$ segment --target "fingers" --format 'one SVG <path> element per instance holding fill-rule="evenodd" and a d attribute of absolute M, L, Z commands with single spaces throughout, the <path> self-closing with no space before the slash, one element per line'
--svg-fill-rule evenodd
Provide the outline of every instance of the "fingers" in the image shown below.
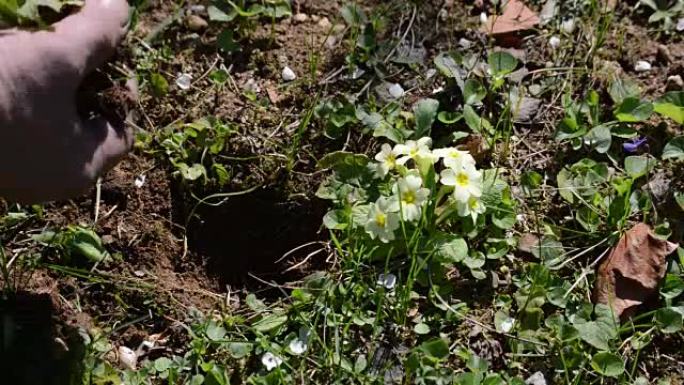
<path fill-rule="evenodd" d="M 90 137 L 91 145 L 92 155 L 90 159 L 84 166 L 83 172 L 86 177 L 92 181 L 115 165 L 129 152 L 133 145 L 134 141 L 134 135 L 131 129 L 124 125 L 120 126 L 116 126 L 103 118 L 97 118 L 84 121 L 84 133 Z"/>
<path fill-rule="evenodd" d="M 129 16 L 129 7 L 126 0 L 87 0 L 85 5 L 81 11 L 64 19 L 55 25 L 54 32 L 47 38 L 52 39 L 60 46 L 62 55 L 66 56 L 69 62 L 74 63 L 81 77 L 85 76 L 104 63 L 113 53 L 125 34 Z"/>

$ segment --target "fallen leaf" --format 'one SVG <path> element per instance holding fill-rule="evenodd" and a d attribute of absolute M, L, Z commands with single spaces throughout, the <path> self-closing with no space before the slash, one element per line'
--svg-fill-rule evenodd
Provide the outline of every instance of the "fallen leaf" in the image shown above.
<path fill-rule="evenodd" d="M 633 315 L 637 307 L 657 295 L 657 290 L 660 282 L 665 276 L 667 264 L 666 257 L 677 249 L 678 245 L 659 238 L 653 235 L 649 226 L 640 222 L 624 234 L 607 258 L 599 267 L 597 273 L 597 278 L 594 290 L 594 302 L 610 305 L 616 316 L 626 319 Z"/>
<path fill-rule="evenodd" d="M 267 94 L 269 99 L 273 105 L 277 105 L 278 104 L 280 100 L 280 96 L 275 87 L 269 85 L 269 86 L 266 87 Z"/>
<path fill-rule="evenodd" d="M 490 15 L 487 22 L 483 27 L 484 31 L 492 35 L 501 35 L 514 33 L 529 30 L 535 27 L 540 21 L 538 15 L 519 0 L 509 0 L 505 6 L 502 15 Z"/>

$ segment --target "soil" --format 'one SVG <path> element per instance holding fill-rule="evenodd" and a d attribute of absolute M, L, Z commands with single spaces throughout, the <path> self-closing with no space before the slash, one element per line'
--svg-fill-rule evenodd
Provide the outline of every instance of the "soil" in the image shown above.
<path fill-rule="evenodd" d="M 8 250 L 23 253 L 18 262 L 29 264 L 31 259 L 20 245 L 34 232 L 28 228 L 60 228 L 75 223 L 93 224 L 109 251 L 120 256 L 105 266 L 80 266 L 84 275 L 52 269 L 49 264 L 60 262 L 53 253 L 45 252 L 38 270 L 21 280 L 22 291 L 0 302 L 3 325 L 13 325 L 21 337 L 2 335 L 3 356 L 13 356 L 14 362 L 0 357 L 0 372 L 16 375 L 10 383 L 50 384 L 49 378 L 63 378 L 78 352 L 70 342 L 79 327 L 132 323 L 128 327 L 113 332 L 109 339 L 115 344 L 137 344 L 149 335 L 163 333 L 174 335 L 175 321 L 184 319 L 191 308 L 208 312 L 232 304 L 232 297 L 248 290 L 263 296 L 280 294 L 267 283 L 290 283 L 313 271 L 326 268 L 326 252 L 307 258 L 327 236 L 320 223 L 327 206 L 313 195 L 323 175 L 315 169 L 316 160 L 327 152 L 349 146 L 370 150 L 361 138 L 333 142 L 321 136 L 319 126 L 306 129 L 292 172 L 286 172 L 285 162 L 269 155 L 288 149 L 307 101 L 320 87 L 303 79 L 311 70 L 308 65 L 312 47 L 322 47 L 315 78 L 321 80 L 343 66 L 349 48 L 342 38 L 331 44 L 324 23 L 309 21 L 297 23 L 289 19 L 257 25 L 239 52 L 224 58 L 215 52 L 216 28 L 192 34 L 180 21 L 162 28 L 166 21 L 179 18 L 172 2 L 150 0 L 118 56 L 117 64 L 131 68 L 142 39 L 158 48 L 170 46 L 179 51 L 162 61 L 162 70 L 171 84 L 169 94 L 160 100 L 142 92 L 139 99 L 140 118 L 135 124 L 151 132 L 177 121 L 187 122 L 210 115 L 239 125 L 239 133 L 228 147 L 235 156 L 253 156 L 259 160 L 233 164 L 234 181 L 218 192 L 233 192 L 260 185 L 254 192 L 229 198 L 220 206 L 197 205 L 168 163 L 139 149 L 101 179 L 99 201 L 95 188 L 74 200 L 49 204 L 25 226 L 3 233 L 2 240 Z M 610 36 L 604 60 L 617 61 L 624 72 L 638 80 L 647 95 L 662 95 L 668 75 L 683 73 L 684 45 L 680 38 L 668 43 L 672 60 L 663 62 L 645 24 L 633 23 L 626 18 L 619 21 L 626 32 L 618 48 L 618 36 Z M 462 36 L 477 42 L 486 39 L 476 30 L 478 9 L 429 0 L 416 19 L 415 40 L 424 43 L 428 57 L 455 46 Z M 554 128 L 548 125 L 559 112 L 548 108 L 535 125 L 516 129 L 521 141 L 514 156 L 527 169 L 552 169 L 560 164 L 556 149 L 547 147 Z M 131 102 L 116 84 L 100 73 L 83 95 L 92 95 L 106 88 L 104 109 L 121 118 L 121 105 Z M 294 11 L 338 21 L 342 1 L 294 0 Z M 547 37 L 526 38 L 530 68 L 543 68 L 546 51 L 535 51 Z M 205 74 L 221 65 L 231 69 L 233 87 L 214 88 Z M 327 85 L 326 94 L 360 91 L 364 84 L 338 79 Z M 191 73 L 195 79 L 192 92 L 185 92 L 173 85 L 177 73 Z M 258 105 L 243 97 L 241 90 L 252 79 L 262 91 Z M 639 75 L 633 71 L 633 57 L 655 62 L 654 71 Z M 279 68 L 288 64 L 302 80 L 283 86 Z M 416 93 L 430 94 L 432 83 L 426 83 Z M 21 376 L 32 371 L 43 377 L 28 379 Z M 144 174 L 143 186 L 135 187 L 134 180 Z M 437 16 L 443 9 L 449 16 L 445 21 Z M 292 249 L 311 244 L 282 259 Z M 378 2 L 367 1 L 363 3 L 368 10 Z M 496 357 L 496 346 L 479 346 L 481 350 L 493 349 Z M 397 77 L 412 78 L 416 75 L 403 73 Z M 18 337 L 27 342 L 15 347 Z"/>

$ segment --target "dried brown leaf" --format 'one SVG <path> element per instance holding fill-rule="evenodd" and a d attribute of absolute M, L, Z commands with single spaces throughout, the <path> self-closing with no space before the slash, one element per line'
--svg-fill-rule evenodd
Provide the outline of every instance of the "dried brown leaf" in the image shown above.
<path fill-rule="evenodd" d="M 539 24 L 540 20 L 537 14 L 529 8 L 520 0 L 509 0 L 506 4 L 502 15 L 495 15 L 489 16 L 487 23 L 483 27 L 486 32 L 492 35 L 501 35 L 530 30 Z"/>
<path fill-rule="evenodd" d="M 615 315 L 625 319 L 633 315 L 637 307 L 651 299 L 656 295 L 660 282 L 665 276 L 667 263 L 666 257 L 674 251 L 679 245 L 660 239 L 653 235 L 649 226 L 643 223 L 639 223 L 626 232 L 599 267 L 597 273 L 597 278 L 594 290 L 594 299 L 596 303 L 601 303 L 611 305 Z"/>

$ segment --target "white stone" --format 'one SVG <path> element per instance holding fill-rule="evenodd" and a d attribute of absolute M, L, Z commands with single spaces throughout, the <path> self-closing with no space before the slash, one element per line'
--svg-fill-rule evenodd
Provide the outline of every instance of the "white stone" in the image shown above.
<path fill-rule="evenodd" d="M 327 17 L 322 17 L 318 22 L 318 26 L 322 28 L 327 30 L 331 28 L 333 26 Z"/>
<path fill-rule="evenodd" d="M 185 73 L 178 74 L 178 75 L 176 79 L 176 85 L 182 90 L 187 90 L 190 88 L 192 81 L 192 75 Z"/>
<path fill-rule="evenodd" d="M 561 30 L 566 33 L 570 34 L 574 32 L 575 28 L 575 22 L 574 18 L 568 18 L 570 19 L 563 20 L 561 26 Z"/>
<path fill-rule="evenodd" d="M 135 187 L 140 188 L 143 186 L 146 180 L 146 175 L 142 174 L 140 175 L 139 175 L 135 178 L 134 183 Z"/>
<path fill-rule="evenodd" d="M 651 64 L 648 61 L 640 60 L 638 61 L 637 61 L 634 67 L 635 71 L 640 72 L 646 72 L 651 70 L 652 68 Z"/>
<path fill-rule="evenodd" d="M 136 352 L 129 348 L 121 345 L 118 349 L 118 356 L 120 365 L 123 367 L 130 370 L 135 370 L 137 366 L 137 362 L 138 358 Z"/>
<path fill-rule="evenodd" d="M 396 83 L 394 83 L 388 87 L 389 94 L 394 98 L 397 99 L 403 97 L 405 92 L 403 88 L 400 84 Z"/>
<path fill-rule="evenodd" d="M 486 12 L 482 12 L 479 17 L 480 21 L 482 24 L 486 24 L 488 19 Z"/>
<path fill-rule="evenodd" d="M 549 45 L 554 49 L 558 48 L 561 42 L 560 38 L 556 36 L 552 36 L 549 40 Z"/>
<path fill-rule="evenodd" d="M 458 42 L 459 46 L 460 46 L 465 49 L 468 49 L 472 47 L 472 42 L 469 40 L 465 38 L 461 38 Z"/>
<path fill-rule="evenodd" d="M 533 374 L 525 380 L 525 384 L 530 385 L 547 385 L 547 382 L 542 373 L 538 371 Z"/>
<path fill-rule="evenodd" d="M 676 30 L 679 31 L 684 31 L 684 18 L 679 18 L 676 25 Z"/>
<path fill-rule="evenodd" d="M 300 23 L 304 22 L 308 20 L 308 15 L 304 13 L 298 13 L 293 16 L 293 20 Z"/>
<path fill-rule="evenodd" d="M 382 286 L 389 290 L 393 289 L 394 288 L 396 284 L 397 278 L 394 274 L 389 273 L 387 274 L 379 274 L 377 282 L 378 286 Z"/>
<path fill-rule="evenodd" d="M 288 82 L 290 81 L 294 81 L 297 77 L 295 73 L 290 67 L 286 66 L 285 66 L 282 71 L 282 78 L 283 80 Z"/>

